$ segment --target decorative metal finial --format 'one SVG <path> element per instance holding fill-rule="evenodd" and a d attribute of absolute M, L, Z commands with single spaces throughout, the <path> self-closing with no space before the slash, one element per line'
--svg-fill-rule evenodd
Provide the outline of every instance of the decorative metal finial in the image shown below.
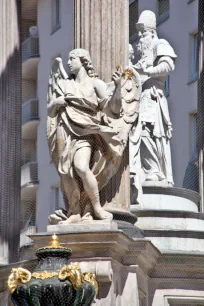
<path fill-rule="evenodd" d="M 59 248 L 60 246 L 59 240 L 58 236 L 54 233 L 51 237 L 50 244 L 49 243 L 50 248 Z"/>
<path fill-rule="evenodd" d="M 39 249 L 38 250 L 38 251 L 46 249 L 64 249 L 72 251 L 70 249 L 62 246 L 61 245 L 59 241 L 59 240 L 58 236 L 54 233 L 51 237 L 49 245 L 41 248 Z"/>

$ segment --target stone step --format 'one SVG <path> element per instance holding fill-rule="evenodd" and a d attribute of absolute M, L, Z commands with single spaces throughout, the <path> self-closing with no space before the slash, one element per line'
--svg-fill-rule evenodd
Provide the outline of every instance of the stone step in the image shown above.
<path fill-rule="evenodd" d="M 190 252 L 204 252 L 204 231 L 191 231 L 171 230 L 144 230 L 145 238 L 150 241 L 162 252 L 176 251 L 189 253 Z"/>
<path fill-rule="evenodd" d="M 136 224 L 138 228 L 142 229 L 146 239 L 150 240 L 160 251 L 167 251 L 200 252 L 204 252 L 204 214 L 200 213 L 189 212 L 183 211 L 169 211 L 147 210 L 137 211 L 138 220 Z"/>
<path fill-rule="evenodd" d="M 160 210 L 177 211 L 181 211 L 198 212 L 200 203 L 200 195 L 197 193 L 188 189 L 171 187 L 167 186 L 144 186 L 143 189 L 143 193 L 139 200 L 139 204 L 132 203 L 131 208 L 131 212 L 134 213 L 141 210 Z"/>
<path fill-rule="evenodd" d="M 164 230 L 169 231 L 173 230 L 177 231 L 199 231 L 204 232 L 204 213 L 198 213 L 182 211 L 170 211 L 146 210 L 136 211 L 135 213 L 138 218 L 138 220 L 136 224 L 140 229 L 145 230 Z"/>

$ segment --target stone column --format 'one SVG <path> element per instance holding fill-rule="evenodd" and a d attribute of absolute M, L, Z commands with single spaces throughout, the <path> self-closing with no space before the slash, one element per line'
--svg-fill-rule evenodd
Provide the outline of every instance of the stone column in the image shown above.
<path fill-rule="evenodd" d="M 89 50 L 93 63 L 93 65 L 100 78 L 106 82 L 110 82 L 112 74 L 116 71 L 117 64 L 125 68 L 128 64 L 129 40 L 129 0 L 102 0 L 98 1 L 88 0 L 75 0 L 75 48 L 83 48 Z M 128 149 L 126 149 L 121 167 L 117 174 L 105 188 L 101 194 L 101 200 L 107 210 L 114 210 L 118 214 L 122 211 L 129 212 L 130 200 L 130 185 Z M 126 218 L 129 217 L 124 215 L 119 218 Z"/>
<path fill-rule="evenodd" d="M 102 0 L 98 1 L 90 0 L 75 0 L 75 46 L 89 50 L 91 55 L 94 67 L 100 78 L 107 82 L 111 81 L 111 74 L 116 71 L 116 66 L 121 64 L 123 67 L 128 65 L 128 59 L 129 27 L 129 0 Z"/>
<path fill-rule="evenodd" d="M 19 259 L 20 219 L 20 184 L 21 164 L 20 160 L 21 156 L 21 63 L 20 40 L 20 0 L 1 0 L 0 3 L 0 87 L 0 175 L 0 263 L 8 263 L 20 260 Z"/>

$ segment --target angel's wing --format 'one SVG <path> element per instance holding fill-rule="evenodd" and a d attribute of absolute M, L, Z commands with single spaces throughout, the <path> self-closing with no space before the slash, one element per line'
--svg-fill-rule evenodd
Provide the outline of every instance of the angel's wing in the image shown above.
<path fill-rule="evenodd" d="M 138 116 L 139 112 L 139 106 L 142 87 L 139 73 L 134 69 L 133 68 L 127 70 L 123 72 L 122 79 L 121 96 L 122 94 L 122 105 L 121 114 L 124 120 L 127 124 L 135 122 Z"/>
<path fill-rule="evenodd" d="M 61 58 L 57 57 L 53 62 L 51 70 L 49 77 L 48 91 L 47 96 L 47 103 L 49 104 L 53 100 L 65 94 L 66 90 L 66 83 L 68 79 L 68 76 L 63 66 Z M 47 134 L 48 144 L 51 156 L 52 156 L 53 153 L 55 148 L 56 142 L 56 132 L 58 121 L 58 115 L 57 113 L 55 117 L 53 117 L 47 116 Z"/>
<path fill-rule="evenodd" d="M 49 77 L 48 91 L 47 100 L 49 104 L 53 99 L 57 98 L 57 97 L 65 94 L 66 82 L 66 81 L 68 78 L 68 76 L 64 68 L 62 63 L 62 59 L 59 57 L 57 57 L 53 62 L 51 70 Z"/>

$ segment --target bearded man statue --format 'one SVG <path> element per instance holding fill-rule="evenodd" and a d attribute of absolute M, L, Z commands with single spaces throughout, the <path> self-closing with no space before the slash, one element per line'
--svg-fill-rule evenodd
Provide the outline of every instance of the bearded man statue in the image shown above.
<path fill-rule="evenodd" d="M 131 67 L 138 71 L 140 75 L 142 86 L 142 93 L 140 103 L 140 111 L 137 129 L 132 134 L 130 139 L 133 143 L 130 147 L 132 151 L 131 156 L 137 157 L 139 155 L 143 174 L 142 181 L 147 181 L 156 182 L 161 181 L 165 185 L 173 185 L 173 181 L 170 146 L 170 140 L 172 136 L 172 124 L 170 119 L 167 101 L 164 92 L 165 80 L 169 73 L 174 70 L 176 55 L 173 49 L 166 40 L 158 38 L 156 30 L 156 17 L 154 13 L 150 11 L 143 11 L 140 16 L 136 28 L 138 35 L 138 40 L 136 44 L 137 63 Z M 132 161 L 131 174 L 133 177 L 136 167 Z M 138 130 L 140 135 L 138 141 Z M 140 148 L 138 149 L 138 142 Z"/>

